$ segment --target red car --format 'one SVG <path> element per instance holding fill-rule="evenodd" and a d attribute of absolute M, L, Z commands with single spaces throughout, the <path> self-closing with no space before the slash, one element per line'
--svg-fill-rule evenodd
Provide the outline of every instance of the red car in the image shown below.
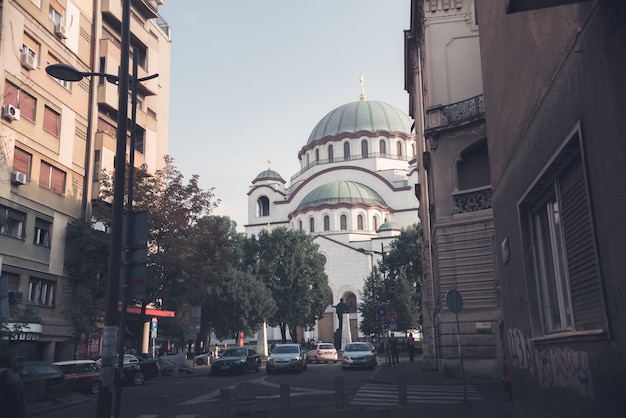
<path fill-rule="evenodd" d="M 73 392 L 78 392 L 98 394 L 100 390 L 100 375 L 99 368 L 94 360 L 71 360 L 69 361 L 63 361 L 52 363 L 63 371 L 63 380 L 68 391 Z"/>

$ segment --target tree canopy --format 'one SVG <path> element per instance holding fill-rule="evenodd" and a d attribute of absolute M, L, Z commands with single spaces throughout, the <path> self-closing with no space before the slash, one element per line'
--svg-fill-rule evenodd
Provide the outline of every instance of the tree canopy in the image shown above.
<path fill-rule="evenodd" d="M 291 335 L 291 341 L 298 342 L 296 331 L 298 326 L 308 330 L 315 325 L 317 319 L 321 318 L 327 305 L 326 292 L 328 285 L 328 278 L 324 270 L 325 258 L 319 252 L 319 246 L 313 242 L 312 237 L 303 231 L 281 228 L 274 228 L 271 232 L 262 231 L 257 237 L 251 236 L 244 247 L 244 263 L 269 289 L 276 304 L 276 311 L 268 320 L 269 326 L 280 326 L 283 343 L 287 340 L 286 329 L 289 328 Z"/>

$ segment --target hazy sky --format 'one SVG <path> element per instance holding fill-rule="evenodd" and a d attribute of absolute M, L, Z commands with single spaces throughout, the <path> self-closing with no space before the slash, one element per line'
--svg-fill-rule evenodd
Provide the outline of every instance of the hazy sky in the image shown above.
<path fill-rule="evenodd" d="M 359 74 L 364 73 L 366 98 L 389 103 L 408 114 L 408 95 L 404 89 L 404 30 L 409 28 L 410 0 L 167 0 L 158 10 L 172 29 L 172 48 L 169 153 L 187 180 L 196 173 L 203 189 L 215 188 L 214 193 L 222 202 L 214 214 L 228 216 L 236 222 L 240 231 L 247 222 L 247 193 L 252 180 L 270 164 L 286 181 L 300 169 L 297 154 L 319 120 L 336 107 L 358 100 L 360 92 Z"/>

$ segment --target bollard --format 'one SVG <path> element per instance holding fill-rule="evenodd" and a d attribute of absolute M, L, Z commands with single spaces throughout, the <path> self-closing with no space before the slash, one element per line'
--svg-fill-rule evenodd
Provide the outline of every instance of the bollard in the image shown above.
<path fill-rule="evenodd" d="M 343 409 L 344 407 L 344 402 L 345 398 L 344 391 L 344 377 L 342 376 L 336 376 L 335 379 L 335 405 L 336 409 Z"/>
<path fill-rule="evenodd" d="M 245 382 L 237 385 L 237 397 L 236 395 L 237 405 L 236 409 L 237 411 L 237 415 L 248 415 L 250 414 L 255 403 L 255 386 L 251 383 Z"/>
<path fill-rule="evenodd" d="M 281 416 L 285 417 L 289 417 L 290 407 L 290 388 L 288 383 L 280 383 L 280 406 Z"/>
<path fill-rule="evenodd" d="M 169 418 L 169 410 L 170 396 L 166 395 L 160 397 L 159 416 L 159 418 Z"/>
<path fill-rule="evenodd" d="M 231 393 L 230 389 L 224 388 L 226 389 L 220 389 L 220 393 L 219 414 L 219 418 L 229 418 L 230 414 L 230 401 Z"/>
<path fill-rule="evenodd" d="M 407 392 L 406 373 L 404 372 L 399 372 L 398 375 L 398 389 L 399 405 L 402 406 L 407 406 L 408 404 Z"/>

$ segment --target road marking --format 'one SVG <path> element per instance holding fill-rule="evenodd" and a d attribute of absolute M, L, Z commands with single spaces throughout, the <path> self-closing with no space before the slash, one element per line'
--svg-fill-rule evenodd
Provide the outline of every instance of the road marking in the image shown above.
<path fill-rule="evenodd" d="M 459 385 L 425 385 L 423 386 L 416 385 L 412 386 L 407 386 L 407 402 L 410 404 L 429 403 L 436 404 L 443 404 L 460 403 L 464 402 L 464 396 L 463 387 Z M 376 384 L 371 383 L 363 386 L 358 390 L 351 402 L 352 405 L 399 405 L 398 390 L 396 385 Z M 485 400 L 478 390 L 473 386 L 466 386 L 466 394 L 468 400 L 477 401 Z"/>

